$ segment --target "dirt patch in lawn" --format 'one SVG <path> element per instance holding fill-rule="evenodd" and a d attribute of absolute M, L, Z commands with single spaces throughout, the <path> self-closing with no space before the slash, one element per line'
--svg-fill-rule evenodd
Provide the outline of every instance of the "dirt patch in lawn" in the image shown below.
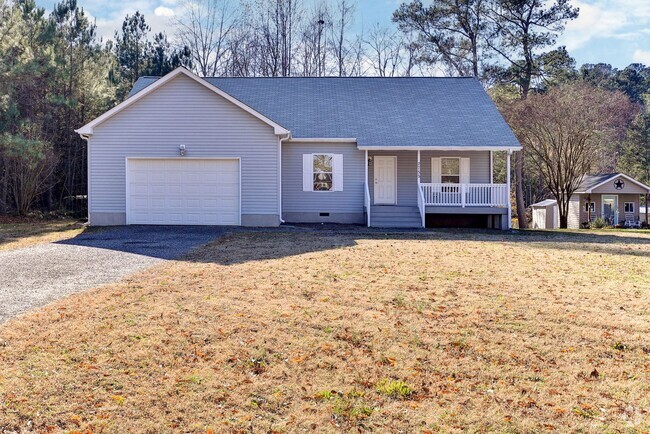
<path fill-rule="evenodd" d="M 5 217 L 0 219 L 0 251 L 30 246 L 36 244 L 59 241 L 65 239 L 71 238 L 83 232 L 84 227 L 80 221 L 68 219 L 51 220 L 23 219 Z"/>
<path fill-rule="evenodd" d="M 644 235 L 509 234 L 439 231 L 409 234 L 293 232 L 237 233 L 203 248 L 184 261 L 169 262 L 115 285 L 77 295 L 0 327 L 0 430 L 118 432 L 339 432 L 352 431 L 395 432 L 646 432 L 650 427 L 650 240 Z"/>

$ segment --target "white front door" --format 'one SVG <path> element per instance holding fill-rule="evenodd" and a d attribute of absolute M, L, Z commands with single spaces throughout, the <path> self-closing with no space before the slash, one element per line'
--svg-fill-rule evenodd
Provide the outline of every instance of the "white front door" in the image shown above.
<path fill-rule="evenodd" d="M 374 204 L 387 204 L 394 205 L 396 202 L 396 157 L 392 156 L 374 156 Z"/>

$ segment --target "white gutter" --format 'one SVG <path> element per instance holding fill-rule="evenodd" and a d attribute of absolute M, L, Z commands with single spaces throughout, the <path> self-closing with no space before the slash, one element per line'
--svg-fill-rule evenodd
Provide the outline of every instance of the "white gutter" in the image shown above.
<path fill-rule="evenodd" d="M 291 142 L 302 143 L 356 143 L 358 139 L 354 138 L 293 138 L 293 136 L 290 140 Z"/>
<path fill-rule="evenodd" d="M 499 147 L 477 146 L 403 146 L 356 146 L 359 150 L 382 151 L 382 150 L 391 151 L 416 151 L 420 150 L 433 151 L 505 151 L 513 152 L 522 150 L 522 147 Z"/>
<path fill-rule="evenodd" d="M 290 141 L 291 137 L 291 132 L 289 131 L 284 138 L 279 138 L 278 145 L 278 176 L 279 180 L 278 185 L 278 193 L 279 219 L 281 224 L 285 223 L 282 217 L 282 143 L 285 141 Z"/>

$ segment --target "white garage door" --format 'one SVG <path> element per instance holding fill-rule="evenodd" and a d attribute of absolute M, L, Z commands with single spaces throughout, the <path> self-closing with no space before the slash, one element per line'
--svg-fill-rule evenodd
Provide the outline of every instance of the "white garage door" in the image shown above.
<path fill-rule="evenodd" d="M 129 159 L 127 163 L 127 224 L 193 225 L 240 225 L 240 212 L 239 159 Z"/>

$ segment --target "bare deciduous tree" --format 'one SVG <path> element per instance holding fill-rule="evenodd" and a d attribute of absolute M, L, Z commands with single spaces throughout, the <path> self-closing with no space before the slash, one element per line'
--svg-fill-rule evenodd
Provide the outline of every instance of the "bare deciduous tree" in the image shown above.
<path fill-rule="evenodd" d="M 328 70 L 328 43 L 327 36 L 332 26 L 331 14 L 329 8 L 325 2 L 320 2 L 315 5 L 313 10 L 307 15 L 302 27 L 300 45 L 300 53 L 301 75 L 306 76 L 322 76 L 327 74 Z"/>
<path fill-rule="evenodd" d="M 350 0 L 339 0 L 334 12 L 335 15 L 332 20 L 331 33 L 331 42 L 333 54 L 336 61 L 337 73 L 338 76 L 345 76 L 349 74 L 350 58 L 355 52 L 348 39 L 348 34 L 354 21 L 354 15 L 356 11 L 356 5 Z"/>
<path fill-rule="evenodd" d="M 608 91 L 578 82 L 552 88 L 545 94 L 531 94 L 526 100 L 515 100 L 508 105 L 504 112 L 508 121 L 540 171 L 549 190 L 558 201 L 561 228 L 566 228 L 569 202 L 584 176 L 596 166 L 599 159 L 604 156 L 607 143 L 622 138 L 637 109 L 623 93 Z"/>
<path fill-rule="evenodd" d="M 193 62 L 198 73 L 203 76 L 216 76 L 220 74 L 227 55 L 228 43 L 228 37 L 238 24 L 239 20 L 238 9 L 239 4 L 232 4 L 231 0 L 181 0 L 181 12 L 175 21 L 176 27 L 176 34 L 181 44 L 190 48 Z"/>
<path fill-rule="evenodd" d="M 370 31 L 365 41 L 368 47 L 369 52 L 368 59 L 376 74 L 382 77 L 392 77 L 400 74 L 401 70 L 403 42 L 403 36 L 401 33 L 386 27 L 383 27 L 377 24 Z"/>

